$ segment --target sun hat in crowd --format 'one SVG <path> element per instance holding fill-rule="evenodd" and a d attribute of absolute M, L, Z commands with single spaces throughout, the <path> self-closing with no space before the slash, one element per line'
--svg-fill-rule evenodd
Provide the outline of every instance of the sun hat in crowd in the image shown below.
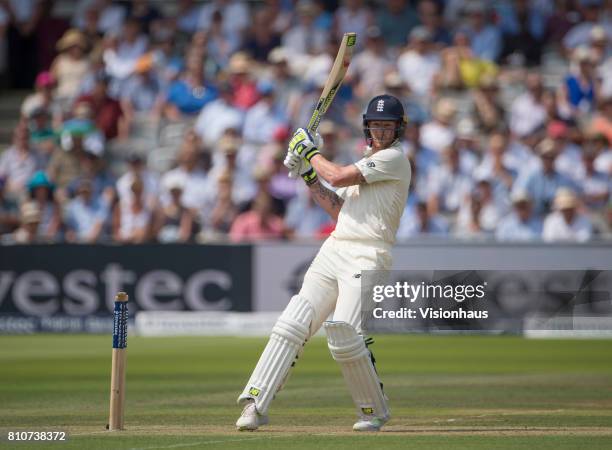
<path fill-rule="evenodd" d="M 574 208 L 578 206 L 578 199 L 575 193 L 571 189 L 565 188 L 559 188 L 556 193 L 553 204 L 554 210 L 561 210 Z"/>
<path fill-rule="evenodd" d="M 556 153 L 554 141 L 550 138 L 545 138 L 536 146 L 536 150 L 537 154 L 543 156 L 547 155 L 554 154 Z"/>
<path fill-rule="evenodd" d="M 435 113 L 436 117 L 446 121 L 452 120 L 456 113 L 457 109 L 454 101 L 448 98 L 441 98 L 438 102 L 435 107 Z"/>
<path fill-rule="evenodd" d="M 72 47 L 76 46 L 80 47 L 84 49 L 87 47 L 87 40 L 85 35 L 79 30 L 74 28 L 66 31 L 62 37 L 56 44 L 56 49 L 60 52 L 64 51 Z"/>
<path fill-rule="evenodd" d="M 165 177 L 163 183 L 164 188 L 168 191 L 177 190 L 184 190 L 186 184 L 186 180 L 184 176 L 179 173 L 175 172 L 170 172 Z"/>
<path fill-rule="evenodd" d="M 55 186 L 49 179 L 44 171 L 37 171 L 28 182 L 28 188 L 30 192 L 38 188 L 46 188 L 53 192 Z"/>
<path fill-rule="evenodd" d="M 229 136 L 225 136 L 220 139 L 218 144 L 218 148 L 220 152 L 226 155 L 236 154 L 239 150 L 241 145 L 241 140 L 238 138 Z"/>
<path fill-rule="evenodd" d="M 527 191 L 525 190 L 517 190 L 511 194 L 511 201 L 514 205 L 515 204 L 526 202 L 531 202 L 531 197 Z"/>

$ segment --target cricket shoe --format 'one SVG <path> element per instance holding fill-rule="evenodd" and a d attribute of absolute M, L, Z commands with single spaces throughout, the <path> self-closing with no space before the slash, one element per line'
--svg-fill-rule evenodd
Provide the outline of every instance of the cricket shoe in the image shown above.
<path fill-rule="evenodd" d="M 246 405 L 243 410 L 239 418 L 236 423 L 236 426 L 239 431 L 252 431 L 256 430 L 259 426 L 263 425 L 268 424 L 269 420 L 268 415 L 263 415 L 258 412 L 254 401 L 250 400 Z"/>
<path fill-rule="evenodd" d="M 379 431 L 382 427 L 389 419 L 389 417 L 363 416 L 353 425 L 353 431 Z"/>

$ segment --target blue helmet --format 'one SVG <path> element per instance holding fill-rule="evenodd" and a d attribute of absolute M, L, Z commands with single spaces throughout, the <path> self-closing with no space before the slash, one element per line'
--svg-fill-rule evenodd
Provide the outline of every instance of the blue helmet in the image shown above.
<path fill-rule="evenodd" d="M 369 130 L 368 122 L 374 120 L 390 120 L 397 121 L 398 125 L 396 128 L 395 140 L 399 139 L 403 134 L 404 129 L 407 123 L 407 117 L 404 111 L 403 105 L 399 99 L 391 95 L 384 94 L 375 97 L 370 101 L 363 117 L 363 128 L 366 139 L 370 142 L 371 138 L 370 128 Z"/>

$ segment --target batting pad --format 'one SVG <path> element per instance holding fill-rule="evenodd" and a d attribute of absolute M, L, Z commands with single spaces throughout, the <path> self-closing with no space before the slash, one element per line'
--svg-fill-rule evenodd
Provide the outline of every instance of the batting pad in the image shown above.
<path fill-rule="evenodd" d="M 332 356 L 340 365 L 346 382 L 358 412 L 358 416 L 375 416 L 387 419 L 390 415 L 385 395 L 382 390 L 379 378 L 377 374 L 362 336 L 358 334 L 354 328 L 346 322 L 336 321 L 326 321 L 323 325 L 327 334 L 328 344 Z"/>
<path fill-rule="evenodd" d="M 314 313 L 312 306 L 308 301 L 298 296 L 294 296 L 281 315 L 274 326 L 269 340 L 244 390 L 238 398 L 238 404 L 244 403 L 248 399 L 253 399 L 259 413 L 265 415 L 275 394 L 279 390 L 286 379 L 295 360 L 310 334 L 310 326 Z"/>

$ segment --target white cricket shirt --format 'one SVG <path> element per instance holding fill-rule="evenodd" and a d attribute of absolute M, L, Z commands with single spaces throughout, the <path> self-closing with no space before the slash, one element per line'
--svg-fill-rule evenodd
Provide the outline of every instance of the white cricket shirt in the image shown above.
<path fill-rule="evenodd" d="M 371 155 L 363 158 L 355 163 L 368 184 L 350 186 L 338 189 L 336 193 L 345 200 L 340 211 L 336 227 L 332 234 L 335 238 L 343 240 L 372 241 L 378 241 L 394 245 L 396 234 L 407 199 L 411 175 L 410 163 L 402 151 L 401 145 L 397 143 L 388 148 L 378 151 Z"/>

